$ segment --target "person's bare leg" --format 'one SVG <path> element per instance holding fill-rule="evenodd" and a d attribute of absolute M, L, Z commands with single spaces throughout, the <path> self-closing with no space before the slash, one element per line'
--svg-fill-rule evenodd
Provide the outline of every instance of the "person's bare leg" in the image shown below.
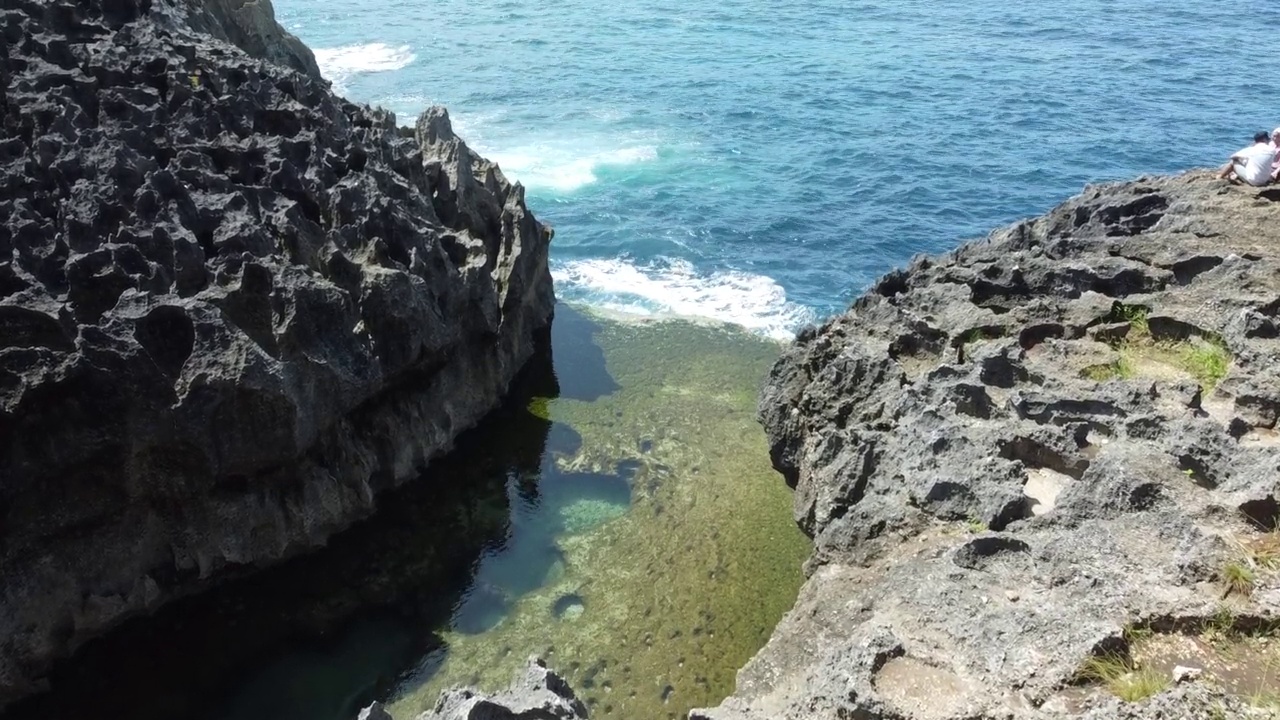
<path fill-rule="evenodd" d="M 1231 179 L 1231 177 L 1234 172 L 1234 161 L 1230 161 L 1222 167 L 1220 172 L 1217 177 L 1224 180 Z"/>

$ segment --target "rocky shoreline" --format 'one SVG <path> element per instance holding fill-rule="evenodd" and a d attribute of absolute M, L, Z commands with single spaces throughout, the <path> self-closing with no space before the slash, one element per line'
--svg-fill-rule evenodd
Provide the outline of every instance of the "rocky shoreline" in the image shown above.
<path fill-rule="evenodd" d="M 767 644 L 739 674 L 736 692 L 716 708 L 692 711 L 689 720 L 973 720 L 1274 718 L 1280 713 L 1280 399 L 1280 192 L 1229 185 L 1204 171 L 1092 187 L 1039 218 L 1013 224 L 941 257 L 922 257 L 883 278 L 844 314 L 801 334 L 775 366 L 761 394 L 759 410 L 775 466 L 795 489 L 795 520 L 816 542 L 800 597 Z"/>
<path fill-rule="evenodd" d="M 1280 439 L 1276 426 L 1280 413 L 1280 191 L 1231 186 L 1204 171 L 1092 187 L 1039 218 L 1020 222 L 940 257 L 923 257 L 884 277 L 845 314 L 801 333 L 774 368 L 759 400 L 775 466 L 795 489 L 795 520 L 816 542 L 800 597 L 763 650 L 739 673 L 736 692 L 717 708 L 692 711 L 691 720 L 802 720 L 839 717 L 878 720 L 1273 718 L 1280 712 Z"/>
<path fill-rule="evenodd" d="M 940 257 L 922 257 L 883 278 L 845 314 L 801 334 L 774 369 L 759 402 L 775 465 L 795 489 L 795 519 L 816 541 L 808 581 L 766 648 L 739 674 L 737 692 L 718 708 L 690 715 L 705 720 L 804 718 L 1174 718 L 1271 717 L 1280 683 L 1280 536 L 1276 531 L 1280 476 L 1280 323 L 1280 191 L 1237 187 L 1197 172 L 1093 187 L 1041 217 L 1015 224 Z M 1173 687 L 1176 665 L 1198 680 Z"/>
<path fill-rule="evenodd" d="M 373 510 L 375 495 L 412 477 L 497 404 L 522 366 L 542 352 L 554 302 L 546 256 L 551 232 L 527 211 L 522 191 L 454 135 L 444 110 L 431 109 L 407 132 L 388 113 L 340 100 L 319 76 L 312 53 L 275 23 L 267 0 L 13 0 L 2 9 L 0 213 L 0 576 L 0 707 L 38 689 L 52 662 L 125 620 L 223 579 L 309 549 Z M 1272 717 L 1280 711 L 1280 294 L 1280 190 L 1241 187 L 1195 172 L 1092 187 L 1046 214 L 886 275 L 844 314 L 802 333 L 774 367 L 758 405 L 775 466 L 795 491 L 795 522 L 815 540 L 801 597 L 719 707 L 691 712 L 691 720 L 1000 720 Z M 586 717 L 566 682 L 536 661 L 506 694 L 448 693 L 429 717 Z"/>
<path fill-rule="evenodd" d="M 372 512 L 376 494 L 413 476 L 498 403 L 517 371 L 544 346 L 555 300 L 546 259 L 551 232 L 526 210 L 523 192 L 454 135 L 443 109 L 428 110 L 412 132 L 400 129 L 393 115 L 336 98 L 318 75 L 312 53 L 275 23 L 266 0 L 17 0 L 4 5 L 0 84 L 3 113 L 0 215 L 0 439 L 0 706 L 37 689 L 51 662 L 125 619 L 227 576 L 299 553 Z"/>

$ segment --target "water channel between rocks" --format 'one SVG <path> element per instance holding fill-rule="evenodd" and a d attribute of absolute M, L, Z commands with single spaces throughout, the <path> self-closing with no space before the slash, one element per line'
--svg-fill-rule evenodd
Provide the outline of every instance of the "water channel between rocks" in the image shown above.
<path fill-rule="evenodd" d="M 757 389 L 779 346 L 739 331 L 678 321 L 632 324 L 592 318 L 561 305 L 553 334 L 554 372 L 532 370 L 508 407 L 459 440 L 459 449 L 420 480 L 386 496 L 375 517 L 334 538 L 326 548 L 138 619 L 89 646 L 53 674 L 53 691 L 13 709 L 4 719 L 73 717 L 124 711 L 138 720 L 179 716 L 212 720 L 351 720 L 361 705 L 382 698 L 398 720 L 432 707 L 442 688 L 462 683 L 500 690 L 530 654 L 540 654 L 575 686 L 594 716 L 644 720 L 683 717 L 691 707 L 714 705 L 732 690 L 737 669 L 759 649 L 795 598 L 809 544 L 792 522 L 790 492 L 770 467 L 763 432 L 753 419 Z"/>

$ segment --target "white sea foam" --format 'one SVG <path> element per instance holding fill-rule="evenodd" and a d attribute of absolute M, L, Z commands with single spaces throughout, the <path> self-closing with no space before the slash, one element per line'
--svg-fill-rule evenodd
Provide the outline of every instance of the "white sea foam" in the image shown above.
<path fill-rule="evenodd" d="M 415 60 L 416 56 L 408 45 L 392 46 L 382 43 L 369 43 L 330 48 L 315 49 L 314 53 L 322 75 L 333 83 L 335 89 L 340 92 L 346 90 L 346 83 L 357 74 L 395 71 L 405 68 Z"/>
<path fill-rule="evenodd" d="M 815 319 L 812 310 L 787 300 L 783 288 L 767 276 L 735 271 L 700 273 L 689 262 L 682 260 L 666 260 L 642 266 L 623 259 L 586 259 L 565 262 L 553 267 L 553 276 L 567 297 L 575 297 L 589 304 L 606 310 L 643 316 L 666 315 L 710 319 L 738 325 L 757 333 L 781 340 L 791 339 L 798 328 Z"/>
<path fill-rule="evenodd" d="M 499 164 L 506 175 L 519 181 L 527 187 L 568 193 L 598 181 L 598 173 L 602 168 L 627 166 L 657 159 L 657 148 L 646 144 L 610 149 L 591 148 L 591 144 L 568 140 L 558 141 L 532 143 L 509 147 L 480 148 L 482 153 Z"/>

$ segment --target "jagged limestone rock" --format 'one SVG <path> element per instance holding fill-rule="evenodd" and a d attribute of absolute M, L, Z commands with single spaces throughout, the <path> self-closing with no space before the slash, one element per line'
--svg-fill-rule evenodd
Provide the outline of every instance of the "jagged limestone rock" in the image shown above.
<path fill-rule="evenodd" d="M 578 700 L 566 681 L 547 667 L 545 662 L 539 658 L 531 658 L 524 670 L 506 691 L 491 696 L 469 688 L 457 688 L 443 692 L 434 709 L 419 716 L 417 720 L 586 720 L 588 711 L 582 702 Z"/>
<path fill-rule="evenodd" d="M 270 0 L 153 0 L 153 9 L 160 10 L 166 5 L 176 8 L 179 23 L 235 45 L 253 57 L 273 62 L 306 74 L 317 80 L 322 79 L 313 53 L 304 43 L 281 27 L 275 20 L 274 9 Z"/>
<path fill-rule="evenodd" d="M 268 3 L 125 0 L 9 0 L 0 7 L 0 108 L 0 486 L 0 705 L 33 690 L 52 660 L 121 620 L 204 586 L 227 571 L 268 563 L 315 545 L 372 510 L 375 493 L 409 478 L 495 405 L 550 323 L 554 300 L 546 256 L 551 233 L 525 208 L 523 191 L 454 136 L 444 110 L 428 110 L 415 133 L 398 128 L 393 115 L 336 98 L 314 72 L 308 53 L 272 21 Z M 199 31 L 214 20 L 240 23 L 237 35 L 225 22 L 217 38 Z"/>
<path fill-rule="evenodd" d="M 1224 697 L 1210 684 L 1175 688 L 1144 702 L 1124 703 L 1095 686 L 1078 684 L 1087 657 L 1129 648 L 1128 626 L 1194 628 L 1221 610 L 1223 568 L 1274 525 L 1280 486 L 1280 342 L 1280 190 L 1235 187 L 1201 172 L 1092 187 L 1042 217 L 1018 223 L 940 257 L 920 257 L 882 279 L 844 314 L 802 333 L 773 369 L 759 402 L 775 465 L 795 488 L 795 519 L 816 539 L 809 579 L 767 646 L 739 673 L 736 693 L 718 708 L 693 712 L 695 720 L 1027 718 L 1163 718 L 1248 717 L 1247 697 Z M 1280 610 L 1280 577 L 1259 570 L 1253 594 L 1231 610 L 1249 618 L 1276 618 Z"/>

